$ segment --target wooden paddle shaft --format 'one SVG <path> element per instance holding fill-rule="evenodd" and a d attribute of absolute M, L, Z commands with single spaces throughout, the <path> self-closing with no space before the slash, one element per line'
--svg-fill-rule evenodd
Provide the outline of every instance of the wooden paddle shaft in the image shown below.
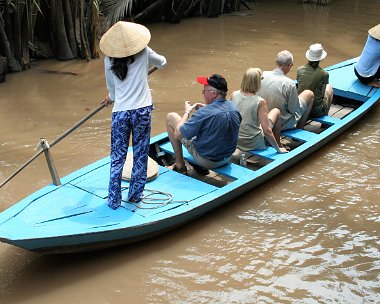
<path fill-rule="evenodd" d="M 101 104 L 101 105 L 91 112 L 68 130 L 57 138 L 51 143 L 50 142 L 50 147 L 54 146 L 56 144 L 64 138 L 71 133 L 81 125 L 93 116 L 100 111 L 106 106 L 105 104 Z M 157 67 L 153 67 L 149 69 L 148 74 L 149 75 L 156 70 L 157 70 Z"/>
<path fill-rule="evenodd" d="M 101 104 L 94 110 L 74 125 L 68 130 L 59 136 L 52 142 L 49 144 L 50 148 L 52 147 L 75 130 L 85 122 L 93 116 L 100 111 L 106 106 L 105 104 Z M 13 174 L 0 184 L 0 188 L 3 186 L 20 172 L 28 165 L 46 150 L 42 149 L 32 157 L 25 163 L 13 173 Z M 151 67 L 148 72 L 148 76 L 149 75 L 154 72 L 158 68 L 156 67 Z"/>

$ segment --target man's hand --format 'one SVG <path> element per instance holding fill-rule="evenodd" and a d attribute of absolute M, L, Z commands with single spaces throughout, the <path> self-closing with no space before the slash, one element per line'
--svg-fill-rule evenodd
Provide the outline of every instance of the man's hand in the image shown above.
<path fill-rule="evenodd" d="M 196 108 L 197 110 L 197 108 L 205 106 L 204 104 L 200 103 L 191 104 L 191 102 L 189 101 L 185 101 L 185 109 L 184 113 L 186 113 L 190 114 L 193 109 Z"/>

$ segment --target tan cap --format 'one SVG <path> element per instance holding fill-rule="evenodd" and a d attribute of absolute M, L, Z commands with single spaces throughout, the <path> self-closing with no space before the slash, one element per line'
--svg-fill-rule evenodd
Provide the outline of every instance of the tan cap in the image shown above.
<path fill-rule="evenodd" d="M 369 30 L 368 32 L 370 36 L 371 35 L 374 38 L 380 40 L 380 24 L 377 25 Z"/>
<path fill-rule="evenodd" d="M 112 26 L 102 37 L 99 44 L 100 50 L 107 56 L 115 58 L 121 58 L 130 56 L 136 54 L 142 50 L 147 46 L 149 42 L 151 37 L 150 32 L 146 27 L 140 24 L 130 22 L 120 21 Z"/>

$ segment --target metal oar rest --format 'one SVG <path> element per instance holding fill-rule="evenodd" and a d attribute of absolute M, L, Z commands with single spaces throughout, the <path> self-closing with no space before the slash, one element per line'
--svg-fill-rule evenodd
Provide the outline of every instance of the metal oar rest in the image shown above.
<path fill-rule="evenodd" d="M 48 166 L 51 177 L 54 184 L 54 185 L 58 186 L 61 185 L 61 182 L 56 169 L 53 159 L 50 152 L 50 148 L 49 144 L 45 138 L 41 138 L 39 143 L 36 148 L 36 150 L 42 149 L 44 153 Z"/>

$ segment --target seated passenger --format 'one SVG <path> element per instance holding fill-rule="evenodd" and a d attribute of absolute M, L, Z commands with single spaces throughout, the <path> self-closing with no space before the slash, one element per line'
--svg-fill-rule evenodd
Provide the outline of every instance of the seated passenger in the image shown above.
<path fill-rule="evenodd" d="M 236 106 L 233 102 L 226 100 L 227 84 L 226 79 L 216 73 L 209 77 L 197 77 L 197 82 L 204 85 L 202 92 L 205 100 L 205 104 L 199 103 L 190 104 L 190 101 L 185 101 L 184 114 L 181 116 L 174 112 L 167 114 L 166 124 L 169 137 L 175 153 L 175 163 L 168 168 L 184 174 L 188 173 L 187 172 L 182 150 L 182 143 L 198 164 L 204 168 L 210 169 L 219 167 L 228 163 L 234 151 L 235 151 L 238 138 L 241 116 Z M 190 114 L 195 107 L 199 108 L 190 118 Z"/>
<path fill-rule="evenodd" d="M 329 109 L 330 109 L 333 97 L 333 91 L 332 87 L 329 83 L 329 74 L 319 66 L 319 62 L 324 59 L 327 55 L 321 44 L 312 44 L 306 54 L 306 56 L 308 63 L 302 66 L 297 69 L 298 93 L 300 93 L 305 90 L 311 90 L 314 94 L 314 102 L 309 117 L 319 117 L 324 115 L 328 115 Z"/>
<path fill-rule="evenodd" d="M 240 127 L 237 148 L 242 151 L 266 149 L 265 138 L 271 146 L 275 148 L 278 153 L 287 153 L 286 149 L 281 147 L 280 138 L 281 124 L 280 113 L 279 109 L 275 108 L 268 113 L 267 105 L 265 100 L 255 93 L 260 89 L 262 76 L 262 71 L 258 68 L 248 68 L 243 77 L 241 84 L 240 90 L 234 91 L 231 96 L 232 101 L 236 103 L 238 109 L 242 117 L 242 121 Z"/>
<path fill-rule="evenodd" d="M 305 90 L 298 95 L 296 86 L 293 80 L 286 76 L 293 65 L 293 56 L 289 51 L 285 50 L 278 53 L 275 62 L 277 67 L 272 71 L 264 71 L 261 89 L 256 93 L 268 102 L 268 110 L 275 108 L 279 109 L 281 113 L 281 130 L 293 129 L 297 127 L 302 129 L 305 125 L 313 104 L 314 95 L 311 90 Z"/>
<path fill-rule="evenodd" d="M 358 60 L 354 67 L 355 74 L 360 81 L 365 84 L 376 87 L 380 87 L 380 81 L 379 83 L 380 75 L 380 23 L 378 25 L 372 28 L 368 31 L 368 35 L 366 43 Z"/>

